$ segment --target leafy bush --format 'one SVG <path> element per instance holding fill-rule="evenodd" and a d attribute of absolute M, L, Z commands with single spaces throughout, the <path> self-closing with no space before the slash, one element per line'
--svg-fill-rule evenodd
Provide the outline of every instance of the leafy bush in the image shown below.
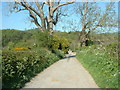
<path fill-rule="evenodd" d="M 107 50 L 110 55 L 114 57 L 118 57 L 118 43 L 110 43 L 112 44 L 108 44 L 106 47 Z"/>
<path fill-rule="evenodd" d="M 116 49 L 117 45 L 118 44 L 113 43 L 111 44 L 110 44 L 106 46 L 107 45 L 102 45 L 98 46 L 98 45 L 93 46 L 85 47 L 80 51 L 77 53 L 77 57 L 83 65 L 84 67 L 88 69 L 88 70 L 91 74 L 100 88 L 118 88 L 118 74 L 119 76 L 118 67 L 118 58 L 117 47 Z"/>
<path fill-rule="evenodd" d="M 51 37 L 48 32 L 35 32 L 33 37 L 35 40 L 36 46 L 38 47 L 42 47 L 49 48 L 49 47 L 51 43 Z"/>
<path fill-rule="evenodd" d="M 63 53 L 67 53 L 68 51 L 69 45 L 69 41 L 65 38 L 60 38 L 59 36 L 55 35 L 52 37 L 51 46 L 53 50 L 61 50 L 65 52 Z"/>
<path fill-rule="evenodd" d="M 75 31 L 71 32 L 67 32 L 69 33 L 65 32 L 54 32 L 54 35 L 56 35 L 61 38 L 62 36 L 62 38 L 66 38 L 69 42 L 69 49 L 73 51 L 76 51 L 78 49 L 79 45 L 79 32 L 78 31 L 74 32 Z"/>
<path fill-rule="evenodd" d="M 95 43 L 91 40 L 88 40 L 87 45 L 89 46 L 94 44 Z"/>
<path fill-rule="evenodd" d="M 59 58 L 63 58 L 64 57 L 64 53 L 60 50 L 52 50 L 52 52 L 56 54 Z"/>
<path fill-rule="evenodd" d="M 23 87 L 24 84 L 32 78 L 30 77 L 32 77 L 43 70 L 44 69 L 52 64 L 58 60 L 60 59 L 54 54 L 49 51 L 44 49 L 40 49 L 40 50 L 32 52 L 24 51 L 16 51 L 16 52 L 11 51 L 7 52 L 9 51 L 3 51 L 2 56 L 2 70 L 3 88 L 19 88 Z"/>

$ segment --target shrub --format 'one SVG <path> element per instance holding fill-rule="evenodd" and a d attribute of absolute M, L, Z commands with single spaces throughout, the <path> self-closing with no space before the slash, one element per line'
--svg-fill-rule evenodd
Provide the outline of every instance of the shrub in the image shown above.
<path fill-rule="evenodd" d="M 65 52 L 63 53 L 67 53 L 68 51 L 69 45 L 69 41 L 65 38 L 60 38 L 59 36 L 55 35 L 52 37 L 51 46 L 53 50 L 61 50 Z"/>
<path fill-rule="evenodd" d="M 38 47 L 42 47 L 49 48 L 49 47 L 51 43 L 51 36 L 47 33 L 49 32 L 35 32 L 33 37 L 35 40 L 36 46 Z"/>
<path fill-rule="evenodd" d="M 52 50 L 52 52 L 56 54 L 59 58 L 63 58 L 64 57 L 64 53 L 62 51 L 58 50 Z"/>
<path fill-rule="evenodd" d="M 14 50 L 18 51 L 21 50 L 25 50 L 29 48 L 16 48 Z"/>
<path fill-rule="evenodd" d="M 106 46 L 107 52 L 108 53 L 112 56 L 114 57 L 118 57 L 118 43 L 112 43 L 110 44 L 109 44 Z"/>
<path fill-rule="evenodd" d="M 89 46 L 94 44 L 95 43 L 91 40 L 88 40 L 87 45 Z"/>
<path fill-rule="evenodd" d="M 51 53 L 50 51 L 42 49 L 40 49 L 40 50 L 32 52 L 24 51 L 8 51 L 10 52 L 6 51 L 3 51 L 2 56 L 2 70 L 3 88 L 19 88 L 23 87 L 24 84 L 32 78 L 30 77 L 32 77 L 43 70 L 44 69 L 52 64 L 58 60 L 60 59 L 56 56 L 57 55 Z"/>

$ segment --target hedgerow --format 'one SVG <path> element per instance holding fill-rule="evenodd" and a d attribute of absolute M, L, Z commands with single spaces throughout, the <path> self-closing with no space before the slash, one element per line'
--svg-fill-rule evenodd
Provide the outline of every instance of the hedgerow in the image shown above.
<path fill-rule="evenodd" d="M 3 75 L 2 80 L 3 78 L 2 87 L 5 88 L 19 88 L 23 87 L 26 82 L 27 82 L 34 76 L 38 73 L 45 69 L 45 68 L 49 66 L 55 62 L 59 60 L 59 58 L 54 54 L 49 51 L 44 49 L 39 49 L 41 50 L 33 51 L 3 51 L 2 54 L 2 77 Z"/>

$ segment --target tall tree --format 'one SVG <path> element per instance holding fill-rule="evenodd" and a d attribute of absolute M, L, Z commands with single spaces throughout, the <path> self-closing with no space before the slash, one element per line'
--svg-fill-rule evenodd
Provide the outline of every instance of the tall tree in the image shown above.
<path fill-rule="evenodd" d="M 49 30 L 51 34 L 53 31 L 53 25 L 56 25 L 58 21 L 58 17 L 59 18 L 61 13 L 59 9 L 61 7 L 65 5 L 71 4 L 75 2 L 74 1 L 62 3 L 61 0 L 56 0 L 58 1 L 54 0 L 49 0 L 41 2 L 35 1 L 37 2 L 29 2 L 26 0 L 18 1 L 20 0 L 14 0 L 15 2 L 13 6 L 12 10 L 18 12 L 25 10 L 29 12 L 29 16 L 30 16 L 32 20 L 30 21 L 34 22 L 37 27 L 43 32 L 46 30 Z"/>
<path fill-rule="evenodd" d="M 87 46 L 88 45 L 87 41 L 90 39 L 89 34 L 93 31 L 99 29 L 97 28 L 101 29 L 107 27 L 116 27 L 117 25 L 116 20 L 115 16 L 116 18 L 116 14 L 114 8 L 114 3 L 112 2 L 108 3 L 105 8 L 104 11 L 102 10 L 101 9 L 97 4 L 98 3 L 92 2 L 81 2 L 83 3 L 78 3 L 77 6 L 78 6 L 77 10 L 77 14 L 80 16 L 80 24 L 82 28 L 82 29 L 79 34 L 79 38 L 81 46 L 83 46 L 83 44 Z"/>

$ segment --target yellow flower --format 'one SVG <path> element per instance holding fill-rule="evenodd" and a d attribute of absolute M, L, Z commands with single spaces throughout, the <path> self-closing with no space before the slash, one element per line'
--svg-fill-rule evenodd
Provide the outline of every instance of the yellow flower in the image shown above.
<path fill-rule="evenodd" d="M 24 50 L 28 48 L 26 48 L 15 48 L 15 50 Z"/>

